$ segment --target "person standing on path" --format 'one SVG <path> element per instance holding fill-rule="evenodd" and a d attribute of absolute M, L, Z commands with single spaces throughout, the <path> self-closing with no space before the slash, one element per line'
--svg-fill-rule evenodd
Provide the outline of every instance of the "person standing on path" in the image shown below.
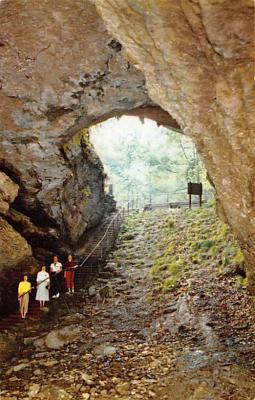
<path fill-rule="evenodd" d="M 61 280 L 62 264 L 58 261 L 58 257 L 56 256 L 53 257 L 53 262 L 50 266 L 51 279 L 52 295 L 53 298 L 58 298 L 60 294 Z"/>
<path fill-rule="evenodd" d="M 72 255 L 68 255 L 68 258 L 66 263 L 65 264 L 65 268 L 64 275 L 66 282 L 66 284 L 68 291 L 69 294 L 74 293 L 74 286 L 75 272 L 75 268 L 77 268 L 77 264 L 73 261 Z"/>
<path fill-rule="evenodd" d="M 43 308 L 45 305 L 45 301 L 49 301 L 49 287 L 50 283 L 49 274 L 46 270 L 46 266 L 42 266 L 41 271 L 38 272 L 36 282 L 37 280 L 37 287 L 36 300 L 40 302 L 40 308 Z"/>
<path fill-rule="evenodd" d="M 29 301 L 29 294 L 31 290 L 31 284 L 32 283 L 28 282 L 28 275 L 26 274 L 24 274 L 23 281 L 20 282 L 18 288 L 18 301 L 19 299 L 21 317 L 24 318 L 25 318 L 28 311 Z"/>

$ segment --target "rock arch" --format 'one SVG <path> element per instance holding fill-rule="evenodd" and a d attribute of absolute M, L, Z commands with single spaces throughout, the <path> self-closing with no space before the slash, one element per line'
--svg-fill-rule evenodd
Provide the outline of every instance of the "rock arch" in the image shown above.
<path fill-rule="evenodd" d="M 53 252 L 62 252 L 75 245 L 86 229 L 98 223 L 104 211 L 103 172 L 101 163 L 85 139 L 81 137 L 81 131 L 93 124 L 113 116 L 130 112 L 141 117 L 150 116 L 159 122 L 179 128 L 175 120 L 151 101 L 148 95 L 143 74 L 133 67 L 126 58 L 121 44 L 108 33 L 94 5 L 90 1 L 78 0 L 74 8 L 72 0 L 36 2 L 31 5 L 27 1 L 0 1 L 1 26 L 0 31 L 0 221 L 1 272 L 2 280 L 10 275 L 10 267 L 20 272 L 20 265 L 29 268 L 35 264 L 30 258 L 32 252 L 45 258 Z"/>
<path fill-rule="evenodd" d="M 255 289 L 255 240 L 254 173 L 255 169 L 254 136 L 255 119 L 254 114 L 255 99 L 254 82 L 254 3 L 250 0 L 233 1 L 229 0 L 196 0 L 151 1 L 137 0 L 94 0 L 103 18 L 108 29 L 123 45 L 127 54 L 144 74 L 150 98 L 175 118 L 185 134 L 193 138 L 215 187 L 219 201 L 219 210 L 224 218 L 232 227 L 241 242 L 249 269 L 249 287 Z"/>
<path fill-rule="evenodd" d="M 87 227 L 97 223 L 102 216 L 104 199 L 102 192 L 103 175 L 100 162 L 91 151 L 87 142 L 81 143 L 78 131 L 111 116 L 131 112 L 142 117 L 146 115 L 193 137 L 206 165 L 220 200 L 222 213 L 237 234 L 245 251 L 250 271 L 254 271 L 255 242 L 254 179 L 254 140 L 251 132 L 254 126 L 253 55 L 253 5 L 251 0 L 232 1 L 188 0 L 178 1 L 77 0 L 74 5 L 72 0 L 33 2 L 3 0 L 0 4 L 0 169 L 3 180 L 10 178 L 19 186 L 19 195 L 1 217 L 5 224 L 18 235 L 24 246 L 23 259 L 32 253 L 27 241 L 36 249 L 40 245 L 44 253 L 53 248 L 58 251 L 77 241 Z M 7 267 L 8 251 L 2 258 L 1 269 Z M 82 190 L 89 187 L 93 197 L 82 195 Z M 13 240 L 10 232 L 3 240 Z M 12 199 L 9 195 L 7 203 L 11 203 Z M 98 212 L 93 214 L 96 204 Z"/>

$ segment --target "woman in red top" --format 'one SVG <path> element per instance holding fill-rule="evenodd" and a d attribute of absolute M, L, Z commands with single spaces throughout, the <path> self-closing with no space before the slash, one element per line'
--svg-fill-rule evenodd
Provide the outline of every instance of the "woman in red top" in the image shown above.
<path fill-rule="evenodd" d="M 68 255 L 68 258 L 66 264 L 65 262 L 65 267 L 64 276 L 66 281 L 66 285 L 68 290 L 68 293 L 74 293 L 74 285 L 75 271 L 76 266 L 77 268 L 77 264 L 75 264 L 73 260 L 72 255 Z"/>

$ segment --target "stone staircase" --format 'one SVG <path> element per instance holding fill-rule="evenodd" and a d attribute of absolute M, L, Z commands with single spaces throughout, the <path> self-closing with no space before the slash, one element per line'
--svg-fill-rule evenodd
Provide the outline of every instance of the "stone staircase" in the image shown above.
<path fill-rule="evenodd" d="M 42 314 L 42 311 L 39 306 L 39 302 L 34 301 L 36 300 L 31 300 L 29 306 L 29 311 L 26 319 L 22 319 L 17 305 L 17 311 L 12 314 L 11 314 L 0 319 L 0 333 L 15 325 L 17 327 L 22 327 L 25 323 L 34 321 L 39 320 Z"/>
<path fill-rule="evenodd" d="M 120 227 L 123 221 L 125 214 L 117 212 L 107 218 L 104 222 L 93 234 L 79 250 L 76 254 L 76 258 L 80 264 L 75 273 L 75 286 L 76 290 L 80 290 L 86 288 L 98 269 L 98 266 L 103 264 L 112 248 L 118 235 Z M 30 297 L 29 311 L 26 319 L 22 319 L 18 310 L 18 303 L 17 306 L 17 311 L 7 316 L 0 319 L 0 332 L 6 330 L 11 326 L 15 325 L 23 327 L 22 326 L 25 320 L 31 322 L 40 319 L 42 312 L 39 307 L 39 303 L 34 300 L 32 294 Z"/>

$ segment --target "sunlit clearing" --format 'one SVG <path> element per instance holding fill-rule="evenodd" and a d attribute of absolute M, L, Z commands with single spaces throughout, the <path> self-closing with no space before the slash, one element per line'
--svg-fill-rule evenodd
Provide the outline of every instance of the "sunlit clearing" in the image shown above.
<path fill-rule="evenodd" d="M 183 200 L 187 200 L 187 181 L 203 182 L 206 197 L 211 196 L 211 189 L 209 184 L 206 180 L 206 172 L 191 140 L 185 136 L 161 126 L 157 126 L 156 122 L 146 119 L 142 122 L 138 117 L 124 116 L 118 119 L 113 118 L 90 128 L 90 139 L 103 163 L 108 177 L 108 183 L 112 184 L 115 198 L 120 205 L 125 205 L 129 202 L 130 206 L 135 208 L 142 207 L 147 203 L 158 203 Z"/>

